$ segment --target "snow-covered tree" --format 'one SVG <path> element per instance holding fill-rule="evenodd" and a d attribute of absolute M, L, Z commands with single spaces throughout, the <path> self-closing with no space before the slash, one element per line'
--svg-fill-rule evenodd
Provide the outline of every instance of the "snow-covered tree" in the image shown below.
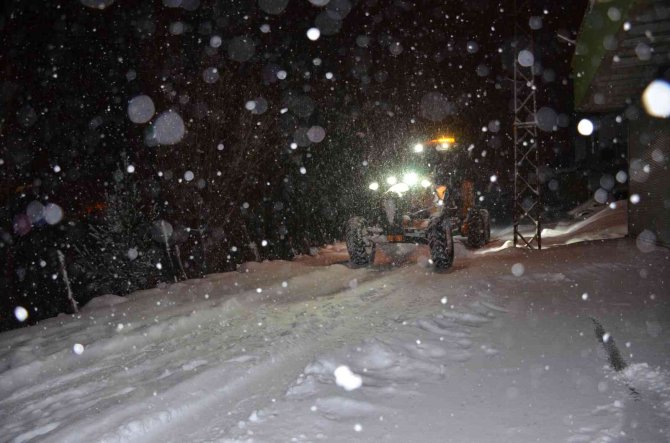
<path fill-rule="evenodd" d="M 105 194 L 104 210 L 100 217 L 88 225 L 88 238 L 85 244 L 76 246 L 80 258 L 79 265 L 83 268 L 87 281 L 86 287 L 94 294 L 110 293 L 123 294 L 145 288 L 160 277 L 161 271 L 157 265 L 162 253 L 152 241 L 150 231 L 155 214 L 155 206 L 143 204 L 137 183 L 118 169 L 114 175 L 112 186 Z"/>

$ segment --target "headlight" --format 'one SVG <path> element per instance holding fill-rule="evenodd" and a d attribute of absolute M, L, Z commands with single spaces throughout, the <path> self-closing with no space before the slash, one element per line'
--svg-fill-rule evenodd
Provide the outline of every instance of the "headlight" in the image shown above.
<path fill-rule="evenodd" d="M 410 188 L 408 184 L 400 182 L 402 183 L 397 183 L 392 186 L 389 190 L 389 192 L 393 192 L 399 194 L 397 195 L 402 195 L 402 194 L 407 192 L 411 189 Z"/>
<path fill-rule="evenodd" d="M 369 189 L 375 191 L 379 189 L 379 183 L 377 182 L 373 182 L 369 184 Z"/>
<path fill-rule="evenodd" d="M 419 179 L 417 174 L 413 172 L 410 172 L 405 174 L 403 178 L 403 182 L 410 186 L 414 186 L 418 183 Z"/>
<path fill-rule="evenodd" d="M 386 180 L 386 182 L 390 185 L 394 185 L 398 182 L 396 177 L 394 176 L 389 176 Z"/>
<path fill-rule="evenodd" d="M 420 143 L 419 143 L 414 146 L 414 151 L 415 153 L 419 153 L 423 152 L 424 148 L 424 146 Z"/>
<path fill-rule="evenodd" d="M 424 180 L 421 180 L 421 185 L 423 188 L 427 188 L 431 186 L 431 182 L 426 179 L 422 179 Z"/>

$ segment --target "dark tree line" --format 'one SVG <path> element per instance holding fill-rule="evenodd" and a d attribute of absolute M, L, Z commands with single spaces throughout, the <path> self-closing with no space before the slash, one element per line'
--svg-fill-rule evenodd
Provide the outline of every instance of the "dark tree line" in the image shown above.
<path fill-rule="evenodd" d="M 101 13 L 72 3 L 49 9 L 30 2 L 13 2 L 3 20 L 3 43 L 9 48 L 2 86 L 2 201 L 2 287 L 8 291 L 2 300 L 2 329 L 18 324 L 11 311 L 18 305 L 29 309 L 28 323 L 71 310 L 61 272 L 58 251 L 63 253 L 73 292 L 80 305 L 103 293 L 124 294 L 165 282 L 233 269 L 244 260 L 289 259 L 313 246 L 336 239 L 355 199 L 349 186 L 364 153 L 351 139 L 346 108 L 334 112 L 319 106 L 298 81 L 275 85 L 281 47 L 290 51 L 291 42 L 283 42 L 276 48 L 256 42 L 256 55 L 244 64 L 227 59 L 225 46 L 216 52 L 201 42 L 215 33 L 227 41 L 241 34 L 238 6 L 218 1 L 193 13 L 167 9 L 159 2 L 140 2 Z M 125 111 L 129 100 L 139 94 L 150 95 L 158 112 L 169 109 L 179 113 L 188 131 L 175 146 L 148 146 L 143 142 L 150 128 L 129 122 Z M 21 227 L 30 203 L 57 203 L 63 218 L 52 224 L 40 217 Z M 318 124 L 328 129 L 329 136 L 318 146 L 304 139 L 304 129 Z M 297 57 L 295 62 L 283 64 L 290 76 L 299 79 L 306 65 Z M 178 36 L 170 34 L 169 24 L 182 19 L 191 32 Z M 216 66 L 220 78 L 211 84 L 202 80 L 204 70 Z M 303 139 L 296 150 L 290 147 L 300 129 Z M 245 102 L 257 100 L 255 113 L 245 109 Z M 337 125 L 345 132 L 334 138 Z M 218 19 L 206 20 L 218 11 Z"/>

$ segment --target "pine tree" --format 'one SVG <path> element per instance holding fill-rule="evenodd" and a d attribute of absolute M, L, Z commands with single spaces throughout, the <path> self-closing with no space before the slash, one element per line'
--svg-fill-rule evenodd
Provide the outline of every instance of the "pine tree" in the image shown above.
<path fill-rule="evenodd" d="M 134 180 L 117 170 L 114 175 L 113 188 L 105 193 L 105 209 L 100 219 L 88 225 L 88 241 L 83 245 L 76 247 L 80 257 L 79 264 L 83 269 L 88 280 L 87 288 L 94 294 L 112 293 L 121 295 L 140 289 L 146 288 L 160 277 L 161 270 L 157 269 L 156 264 L 162 256 L 151 238 L 150 232 L 152 221 L 155 217 L 155 207 L 144 208 L 139 190 Z"/>

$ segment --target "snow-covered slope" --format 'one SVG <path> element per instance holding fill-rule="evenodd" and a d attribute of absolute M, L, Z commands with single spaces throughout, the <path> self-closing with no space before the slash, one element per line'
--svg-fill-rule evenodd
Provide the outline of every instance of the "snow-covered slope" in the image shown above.
<path fill-rule="evenodd" d="M 248 263 L 237 272 L 213 275 L 160 288 L 137 292 L 123 299 L 110 295 L 92 302 L 76 317 L 64 316 L 0 335 L 0 441 L 39 441 L 60 442 L 279 442 L 292 441 L 513 442 L 668 441 L 670 426 L 670 298 L 667 286 L 668 251 L 663 249 L 643 253 L 628 239 L 569 244 L 576 239 L 595 239 L 604 225 L 610 228 L 610 237 L 624 229 L 619 211 L 606 209 L 577 224 L 557 227 L 545 237 L 555 246 L 541 252 L 502 247 L 508 239 L 500 237 L 482 251 L 473 251 L 458 243 L 454 268 L 438 275 L 428 267 L 426 247 L 386 249 L 371 269 L 351 269 L 346 266 L 346 251 L 341 244 L 326 247 L 315 257 L 301 257 L 293 262 Z M 630 365 L 621 373 L 613 372 L 594 334 L 591 317 L 598 319 L 615 340 Z"/>

